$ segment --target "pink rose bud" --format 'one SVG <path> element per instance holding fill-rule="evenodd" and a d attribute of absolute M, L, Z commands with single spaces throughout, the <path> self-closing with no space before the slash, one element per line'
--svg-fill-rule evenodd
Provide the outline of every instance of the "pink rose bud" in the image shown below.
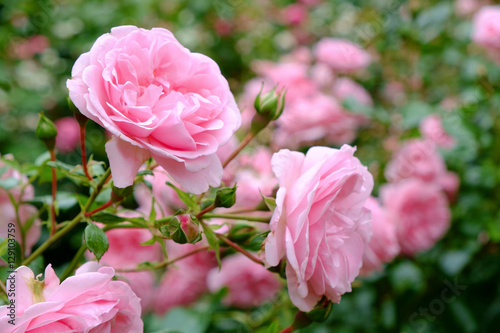
<path fill-rule="evenodd" d="M 77 120 L 73 117 L 66 117 L 58 119 L 54 122 L 58 133 L 56 139 L 56 148 L 59 152 L 64 153 L 68 153 L 74 150 L 78 146 L 80 138 L 80 126 Z"/>
<path fill-rule="evenodd" d="M 215 268 L 210 271 L 207 277 L 207 283 L 211 292 L 216 292 L 225 287 L 228 289 L 228 294 L 222 299 L 225 305 L 241 308 L 246 308 L 259 306 L 266 302 L 274 299 L 278 293 L 282 286 L 277 274 L 273 274 L 261 265 L 252 261 L 242 254 L 237 254 L 227 257 L 222 260 L 221 269 Z"/>
<path fill-rule="evenodd" d="M 448 229 L 450 224 L 451 215 L 446 197 L 439 187 L 433 184 L 425 182 L 419 179 L 413 178 L 394 184 L 389 184 L 384 186 L 381 190 L 382 201 L 388 215 L 396 229 L 396 235 L 401 248 L 402 253 L 409 255 L 430 249 L 439 239 L 441 239 Z"/>
<path fill-rule="evenodd" d="M 282 14 L 284 20 L 286 24 L 295 25 L 299 25 L 307 19 L 308 14 L 307 7 L 301 4 L 296 3 L 288 6 L 283 9 Z"/>
<path fill-rule="evenodd" d="M 344 39 L 334 38 L 322 38 L 315 47 L 315 55 L 317 60 L 330 66 L 333 70 L 342 71 L 352 71 L 367 67 L 371 61 L 370 55 L 357 44 Z"/>
<path fill-rule="evenodd" d="M 144 331 L 141 316 L 140 300 L 124 281 L 113 281 L 114 271 L 111 267 L 101 267 L 96 263 L 86 263 L 77 270 L 75 274 L 61 283 L 50 264 L 45 270 L 45 279 L 41 282 L 28 267 L 24 266 L 19 267 L 15 275 L 16 293 L 16 312 L 14 321 L 15 325 L 11 326 L 8 305 L 0 306 L 0 327 L 3 332 L 98 332 L 121 333 L 135 333 Z"/>
<path fill-rule="evenodd" d="M 171 32 L 163 28 L 141 29 L 134 26 L 119 26 L 98 38 L 89 52 L 82 54 L 73 67 L 71 80 L 66 81 L 70 97 L 80 112 L 113 134 L 106 147 L 115 186 L 124 187 L 132 185 L 139 168 L 151 156 L 187 191 L 198 194 L 208 190 L 209 186 L 219 187 L 223 172 L 221 163 L 216 153 L 219 148 L 229 141 L 241 122 L 241 116 L 227 82 L 216 63 L 207 56 L 191 52 L 180 44 Z"/>
<path fill-rule="evenodd" d="M 334 302 L 339 302 L 342 294 L 351 291 L 351 284 L 359 273 L 365 245 L 368 243 L 371 232 L 370 228 L 371 214 L 364 206 L 373 188 L 373 177 L 354 155 L 355 148 L 344 144 L 340 150 L 324 147 L 311 147 L 306 154 L 284 150 L 275 153 L 272 159 L 273 170 L 279 180 L 279 189 L 276 196 L 276 206 L 270 224 L 270 232 L 265 242 L 265 260 L 271 266 L 278 266 L 281 260 L 286 260 L 286 271 L 288 290 L 292 303 L 302 311 L 309 312 L 324 296 Z"/>

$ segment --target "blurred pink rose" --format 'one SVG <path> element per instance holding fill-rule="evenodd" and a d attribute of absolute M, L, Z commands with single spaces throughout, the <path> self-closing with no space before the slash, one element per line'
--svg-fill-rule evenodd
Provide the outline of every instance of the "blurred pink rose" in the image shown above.
<path fill-rule="evenodd" d="M 454 201 L 456 198 L 460 183 L 460 180 L 457 174 L 453 172 L 446 172 L 446 173 L 440 176 L 437 181 L 437 184 L 444 190 L 448 197 L 449 201 Z"/>
<path fill-rule="evenodd" d="M 323 38 L 316 45 L 314 54 L 315 54 L 317 60 L 330 66 L 333 70 L 342 71 L 353 71 L 367 67 L 371 61 L 370 55 L 357 44 L 348 40 L 337 38 Z"/>
<path fill-rule="evenodd" d="M 335 97 L 341 101 L 342 101 L 348 98 L 353 98 L 362 105 L 369 106 L 373 106 L 373 101 L 370 95 L 366 89 L 358 83 L 351 79 L 346 77 L 341 77 L 336 79 L 332 89 L 332 92 Z"/>
<path fill-rule="evenodd" d="M 67 81 L 70 98 L 82 113 L 111 132 L 113 136 L 106 146 L 114 183 L 118 188 L 132 185 L 135 175 L 146 159 L 152 157 L 176 180 L 188 191 L 198 194 L 207 190 L 209 186 L 219 186 L 222 175 L 222 166 L 216 154 L 219 147 L 227 143 L 240 124 L 241 117 L 227 82 L 216 63 L 208 57 L 197 53 L 192 53 L 178 42 L 170 31 L 162 28 L 140 29 L 134 26 L 119 26 L 111 29 L 111 33 L 99 37 L 89 52 L 81 55 L 74 65 L 71 79 Z"/>
<path fill-rule="evenodd" d="M 484 47 L 489 48 L 496 49 L 500 49 L 500 5 L 493 6 L 486 6 L 482 8 L 478 11 L 474 17 L 473 22 L 473 29 L 472 38 L 474 42 Z"/>
<path fill-rule="evenodd" d="M 96 263 L 86 263 L 77 270 L 75 276 L 71 276 L 61 283 L 50 264 L 45 270 L 45 280 L 39 281 L 28 267 L 22 266 L 17 269 L 16 278 L 16 314 L 15 325 L 9 324 L 9 310 L 6 305 L 0 307 L 0 331 L 5 333 L 24 332 L 56 332 L 135 333 L 143 331 L 143 323 L 141 319 L 141 312 L 140 301 L 127 284 L 121 281 L 113 281 L 114 271 L 111 267 L 101 267 Z"/>
<path fill-rule="evenodd" d="M 223 299 L 223 303 L 228 306 L 233 306 L 241 308 L 256 307 L 275 298 L 282 286 L 277 275 L 270 272 L 263 266 L 252 261 L 242 254 L 239 253 L 222 259 L 221 271 L 216 267 L 209 272 L 207 279 L 209 290 L 214 293 L 227 286 L 228 290 L 227 294 Z"/>
<path fill-rule="evenodd" d="M 455 144 L 455 139 L 446 132 L 443 126 L 441 118 L 438 114 L 431 114 L 423 119 L 420 124 L 420 131 L 423 138 L 429 140 L 433 142 L 438 146 L 444 148 L 452 148 Z"/>
<path fill-rule="evenodd" d="M 140 228 L 119 228 L 106 231 L 109 243 L 108 251 L 101 258 L 100 263 L 106 265 L 113 267 L 115 269 L 128 269 L 135 268 L 139 264 L 146 261 L 153 262 L 162 260 L 161 248 L 159 244 L 149 245 L 141 245 L 141 243 L 151 240 L 152 236 L 149 230 Z M 154 275 L 152 271 L 144 271 L 142 272 L 124 272 L 117 273 L 122 279 L 128 283 L 134 292 L 141 300 L 141 305 L 144 313 L 153 307 L 155 293 L 154 289 Z M 86 255 L 88 259 L 94 259 L 94 255 L 89 252 Z"/>
<path fill-rule="evenodd" d="M 391 182 L 396 182 L 406 178 L 415 177 L 430 182 L 436 182 L 438 178 L 446 172 L 446 167 L 443 159 L 439 154 L 434 143 L 429 140 L 414 139 L 405 143 L 396 153 L 386 166 L 385 173 L 386 179 Z"/>
<path fill-rule="evenodd" d="M 78 145 L 80 141 L 80 127 L 77 121 L 74 117 L 65 117 L 57 120 L 54 123 L 58 131 L 56 139 L 56 149 L 63 153 L 68 153 L 74 150 Z"/>
<path fill-rule="evenodd" d="M 271 161 L 272 153 L 267 147 L 259 147 L 251 152 L 245 152 L 241 154 L 226 167 L 225 172 L 225 178 L 229 187 L 236 183 L 237 184 L 236 197 L 236 202 L 233 208 L 253 208 L 259 204 L 262 200 L 262 195 L 267 196 L 271 196 L 273 189 L 277 184 L 277 180 L 272 171 L 271 166 Z"/>
<path fill-rule="evenodd" d="M 370 226 L 371 215 L 367 209 L 363 207 L 373 188 L 373 177 L 354 155 L 355 148 L 345 145 L 340 150 L 324 147 L 311 147 L 306 154 L 282 150 L 274 155 L 272 161 L 273 170 L 279 181 L 279 188 L 276 199 L 277 205 L 270 223 L 270 233 L 265 243 L 265 260 L 271 266 L 277 266 L 282 259 L 286 260 L 286 270 L 288 289 L 292 303 L 302 311 L 310 311 L 323 296 L 338 303 L 342 294 L 351 291 L 351 283 L 359 273 L 365 246 L 368 242 L 371 233 Z"/>
<path fill-rule="evenodd" d="M 161 281 L 158 289 L 156 292 L 155 313 L 159 314 L 163 314 L 172 308 L 178 306 L 185 306 L 194 302 L 204 293 L 208 291 L 208 287 L 206 281 L 206 276 L 211 269 L 217 266 L 214 253 L 204 250 L 175 262 L 173 265 L 169 266 Z M 197 249 L 201 247 L 200 243 L 194 244 L 178 244 L 171 241 L 167 241 L 167 248 L 169 259 L 173 259 Z"/>
<path fill-rule="evenodd" d="M 392 221 L 396 229 L 396 234 L 401 248 L 401 252 L 408 255 L 412 255 L 418 252 L 430 249 L 445 234 L 449 227 L 451 215 L 449 210 L 447 198 L 438 186 L 413 178 L 394 184 L 384 185 L 381 190 L 381 197 L 388 216 Z"/>
<path fill-rule="evenodd" d="M 467 16 L 474 13 L 475 12 L 480 8 L 485 5 L 489 3 L 489 1 L 479 0 L 456 0 L 455 3 L 455 12 L 456 12 L 458 16 Z"/>
<path fill-rule="evenodd" d="M 375 198 L 369 197 L 364 207 L 371 211 L 372 215 L 372 236 L 369 243 L 365 248 L 363 256 L 363 263 L 361 268 L 360 275 L 364 276 L 368 276 L 374 271 L 378 271 L 382 270 L 383 264 L 391 262 L 400 252 L 400 246 L 399 246 L 395 231 L 395 227 L 388 218 L 386 213 Z"/>
<path fill-rule="evenodd" d="M 20 59 L 28 59 L 33 58 L 34 54 L 39 54 L 41 53 L 50 46 L 50 41 L 46 36 L 42 35 L 35 35 L 21 41 L 16 41 L 11 44 L 11 51 L 14 57 Z"/>
<path fill-rule="evenodd" d="M 9 233 L 15 235 L 15 239 L 20 245 L 24 244 L 23 251 L 25 256 L 31 254 L 31 248 L 36 244 L 40 237 L 41 233 L 41 224 L 39 219 L 35 219 L 28 230 L 24 232 L 24 243 L 22 236 L 21 227 L 18 223 L 15 209 L 10 199 L 10 195 L 18 202 L 23 202 L 34 198 L 34 189 L 32 185 L 27 185 L 21 193 L 22 188 L 28 181 L 27 177 L 21 174 L 16 170 L 10 167 L 4 162 L 0 160 L 0 168 L 6 168 L 0 176 L 0 179 L 4 180 L 9 179 L 17 184 L 8 190 L 0 187 L 0 237 L 7 238 Z M 29 204 L 20 204 L 18 210 L 20 223 L 24 226 L 30 219 L 36 215 L 38 210 L 33 206 Z M 9 223 L 15 223 L 15 232 L 9 232 Z M 9 160 L 13 159 L 12 155 L 4 155 L 3 158 Z M 0 259 L 0 266 L 5 265 L 4 261 Z"/>
<path fill-rule="evenodd" d="M 322 93 L 318 93 L 308 97 L 295 100 L 286 105 L 283 113 L 276 123 L 278 127 L 275 132 L 275 139 L 274 143 L 279 147 L 299 147 L 305 144 L 310 144 L 320 140 L 324 140 L 330 144 L 338 144 L 349 143 L 355 138 L 358 125 L 358 120 L 345 112 L 334 97 Z"/>
<path fill-rule="evenodd" d="M 305 21 L 307 19 L 308 15 L 308 11 L 306 6 L 302 4 L 298 3 L 296 3 L 288 6 L 282 9 L 282 15 L 283 19 L 286 24 L 295 25 L 299 25 Z"/>

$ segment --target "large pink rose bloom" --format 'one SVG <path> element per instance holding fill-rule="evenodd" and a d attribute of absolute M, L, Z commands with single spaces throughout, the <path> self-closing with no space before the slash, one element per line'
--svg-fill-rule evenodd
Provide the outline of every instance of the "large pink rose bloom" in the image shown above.
<path fill-rule="evenodd" d="M 143 323 L 140 317 L 141 313 L 140 301 L 127 284 L 121 281 L 113 281 L 114 271 L 111 267 L 101 267 L 96 263 L 86 263 L 77 270 L 75 276 L 70 277 L 61 283 L 50 264 L 45 271 L 45 279 L 41 282 L 35 277 L 33 272 L 26 266 L 19 267 L 16 272 L 16 314 L 15 325 L 9 324 L 9 310 L 6 305 L 0 307 L 0 331 L 7 333 L 35 332 L 40 333 L 86 332 L 99 333 L 135 333 L 143 331 Z"/>
<path fill-rule="evenodd" d="M 431 114 L 423 119 L 420 124 L 419 128 L 421 133 L 424 138 L 434 142 L 437 146 L 445 148 L 452 148 L 455 144 L 455 139 L 446 132 L 443 126 L 441 117 L 437 114 Z"/>
<path fill-rule="evenodd" d="M 159 287 L 156 292 L 155 313 L 164 314 L 172 308 L 179 306 L 186 306 L 196 301 L 204 293 L 208 291 L 206 276 L 211 269 L 217 266 L 217 262 L 214 253 L 204 250 L 188 256 L 180 260 L 169 266 L 160 283 Z M 193 244 L 178 244 L 171 241 L 167 241 L 167 248 L 169 259 L 177 258 L 190 252 L 195 251 L 201 247 L 201 243 Z"/>
<path fill-rule="evenodd" d="M 371 60 L 369 53 L 362 49 L 358 44 L 344 39 L 334 38 L 322 38 L 317 44 L 314 51 L 317 60 L 330 66 L 333 70 L 342 71 L 354 71 L 368 66 Z"/>
<path fill-rule="evenodd" d="M 400 248 L 396 234 L 395 226 L 387 216 L 385 209 L 381 207 L 376 198 L 370 197 L 366 202 L 365 207 L 371 211 L 372 215 L 372 236 L 364 251 L 362 269 L 361 267 L 360 275 L 366 276 L 373 272 L 382 270 L 384 264 L 392 261 L 400 252 Z"/>
<path fill-rule="evenodd" d="M 0 175 L 0 179 L 4 180 L 9 179 L 13 181 L 18 181 L 17 185 L 7 190 L 0 188 L 0 237 L 7 238 L 9 233 L 15 235 L 15 239 L 19 244 L 23 246 L 24 255 L 30 255 L 32 247 L 36 244 L 41 234 L 41 225 L 39 219 L 35 219 L 28 230 L 24 230 L 24 240 L 22 237 L 21 226 L 25 227 L 25 224 L 33 218 L 37 213 L 37 209 L 32 205 L 21 203 L 34 198 L 34 189 L 32 185 L 28 185 L 22 190 L 23 184 L 26 184 L 28 181 L 27 177 L 21 174 L 16 170 L 7 166 L 4 162 L 0 160 L 0 168 L 6 167 L 7 169 Z M 20 203 L 18 211 L 19 215 L 18 219 L 15 208 L 10 200 L 10 196 Z M 9 223 L 15 224 L 15 232 L 9 232 Z M 8 159 L 13 159 L 12 155 L 4 155 L 3 158 Z M 5 265 L 4 261 L 0 259 L 0 266 Z M 18 222 L 22 222 L 20 226 Z"/>
<path fill-rule="evenodd" d="M 472 38 L 474 42 L 487 48 L 500 49 L 500 8 L 499 4 L 494 6 L 486 6 L 482 8 L 478 11 L 474 17 L 473 22 L 473 29 Z"/>
<path fill-rule="evenodd" d="M 324 295 L 334 302 L 339 302 L 342 294 L 351 291 L 351 283 L 358 275 L 365 246 L 369 240 L 371 215 L 367 209 L 363 207 L 373 188 L 373 177 L 354 155 L 355 148 L 345 145 L 340 150 L 324 147 L 313 147 L 305 154 L 283 150 L 273 155 L 272 163 L 273 170 L 279 181 L 279 188 L 276 199 L 276 207 L 270 223 L 270 232 L 265 244 L 265 261 L 271 266 L 277 266 L 282 259 L 286 260 L 286 270 L 288 289 L 292 302 L 302 311 L 310 311 Z"/>
<path fill-rule="evenodd" d="M 209 185 L 218 186 L 222 176 L 222 166 L 216 154 L 217 150 L 228 141 L 240 125 L 241 117 L 226 80 L 213 60 L 201 54 L 192 53 L 178 42 L 170 31 L 162 28 L 140 29 L 134 26 L 120 26 L 112 29 L 110 33 L 99 37 L 89 52 L 81 55 L 73 67 L 71 79 L 67 82 L 70 98 L 82 113 L 108 130 L 113 136 L 106 146 L 115 186 L 122 187 L 132 185 L 136 173 L 147 158 L 152 157 L 176 180 L 187 190 L 198 194 L 208 189 Z"/>
<path fill-rule="evenodd" d="M 410 179 L 399 183 L 386 185 L 381 190 L 382 201 L 388 215 L 396 229 L 396 234 L 403 254 L 412 255 L 417 252 L 428 250 L 445 234 L 449 227 L 451 215 L 446 197 L 439 187 L 418 179 Z"/>
<path fill-rule="evenodd" d="M 275 298 L 282 286 L 277 275 L 270 272 L 263 266 L 252 261 L 242 254 L 238 254 L 227 257 L 222 260 L 220 272 L 217 267 L 211 270 L 207 277 L 207 281 L 210 291 L 215 292 L 225 287 L 229 290 L 223 301 L 224 304 L 241 308 L 255 307 Z"/>

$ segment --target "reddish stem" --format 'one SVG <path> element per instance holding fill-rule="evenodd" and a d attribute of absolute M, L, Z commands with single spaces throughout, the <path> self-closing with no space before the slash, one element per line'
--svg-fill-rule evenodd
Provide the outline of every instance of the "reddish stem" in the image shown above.
<path fill-rule="evenodd" d="M 256 135 L 258 133 L 250 132 L 245 136 L 245 137 L 240 144 L 233 153 L 229 156 L 223 164 L 223 168 L 225 168 L 243 149 Z"/>
<path fill-rule="evenodd" d="M 85 124 L 80 124 L 80 144 L 82 159 L 82 164 L 83 170 L 86 176 L 89 180 L 93 179 L 88 172 L 87 163 L 86 151 L 85 142 L 85 134 L 86 136 L 85 127 L 86 129 Z"/>
<path fill-rule="evenodd" d="M 216 208 L 214 204 L 213 204 L 209 206 L 199 212 L 196 216 L 196 217 L 198 220 L 202 218 L 204 214 L 205 214 L 215 209 Z"/>
<path fill-rule="evenodd" d="M 52 167 L 51 173 L 52 171 L 52 196 L 51 211 L 52 219 L 51 236 L 55 235 L 56 229 L 56 222 L 55 205 L 57 189 L 57 180 L 56 169 Z M 50 150 L 51 161 L 54 162 L 56 161 L 55 149 L 51 149 L 53 150 Z"/>
<path fill-rule="evenodd" d="M 97 208 L 92 211 L 84 213 L 84 216 L 87 217 L 88 217 L 111 206 L 112 206 L 114 202 L 111 198 L 110 200 L 101 206 Z"/>
<path fill-rule="evenodd" d="M 253 261 L 259 264 L 264 265 L 264 264 L 261 260 L 242 248 L 237 244 L 233 242 L 226 237 L 222 235 L 218 234 L 216 234 L 218 238 L 219 238 L 222 240 L 231 247 L 237 251 L 243 254 Z"/>
<path fill-rule="evenodd" d="M 290 333 L 294 331 L 294 330 L 293 326 L 290 326 L 286 328 L 279 333 Z"/>

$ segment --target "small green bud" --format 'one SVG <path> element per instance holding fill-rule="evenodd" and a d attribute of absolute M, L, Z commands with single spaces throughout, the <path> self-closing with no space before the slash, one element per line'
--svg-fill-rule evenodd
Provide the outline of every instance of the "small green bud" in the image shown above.
<path fill-rule="evenodd" d="M 248 240 L 253 236 L 254 236 L 256 232 L 255 228 L 246 224 L 237 224 L 230 229 L 228 236 L 229 239 L 235 242 L 240 243 L 244 242 Z"/>
<path fill-rule="evenodd" d="M 261 89 L 256 97 L 254 102 L 254 106 L 258 114 L 261 115 L 269 120 L 275 120 L 279 118 L 283 111 L 285 103 L 285 97 L 286 93 L 285 88 L 277 92 L 276 90 L 277 86 L 273 87 L 269 92 L 262 94 L 263 89 L 264 85 L 263 83 Z"/>
<path fill-rule="evenodd" d="M 233 206 L 235 204 L 236 198 L 236 184 L 235 186 L 226 188 L 218 189 L 216 193 L 216 196 L 214 202 L 214 206 L 217 207 L 229 208 Z"/>
<path fill-rule="evenodd" d="M 88 118 L 82 114 L 81 113 L 69 97 L 67 99 L 70 110 L 73 112 L 75 118 L 81 126 L 85 126 L 88 120 Z"/>
<path fill-rule="evenodd" d="M 55 141 L 57 134 L 57 129 L 53 122 L 48 118 L 44 114 L 42 110 L 39 115 L 39 118 L 36 129 L 36 135 L 40 140 L 44 142 L 48 149 L 51 151 L 55 148 Z"/>

